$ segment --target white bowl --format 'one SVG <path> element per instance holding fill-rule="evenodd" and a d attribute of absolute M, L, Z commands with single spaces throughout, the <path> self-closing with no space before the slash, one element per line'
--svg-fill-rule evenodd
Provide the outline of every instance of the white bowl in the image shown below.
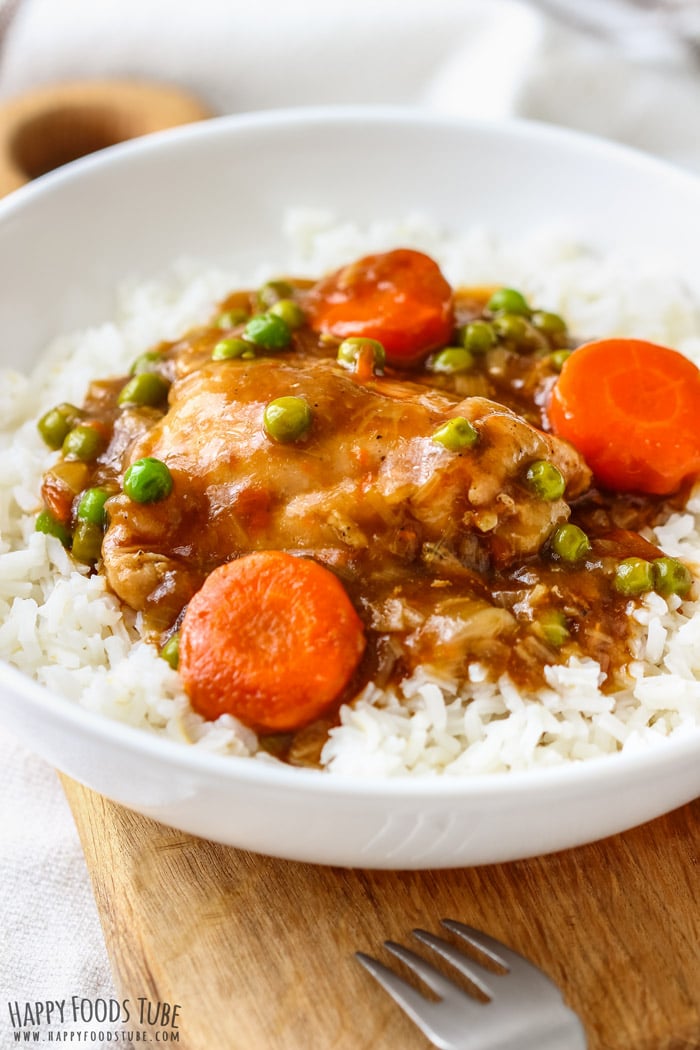
<path fill-rule="evenodd" d="M 43 178 L 0 202 L 0 264 L 6 288 L 0 306 L 1 364 L 30 363 L 50 337 L 110 317 L 115 286 L 127 275 L 159 272 L 184 251 L 212 262 L 239 260 L 242 269 L 277 257 L 283 213 L 289 205 L 327 208 L 361 223 L 420 210 L 447 228 L 484 223 L 497 233 L 523 236 L 543 223 L 575 225 L 603 249 L 623 245 L 631 252 L 651 252 L 674 258 L 677 269 L 697 283 L 700 273 L 700 181 L 639 154 L 570 132 L 527 124 L 488 125 L 435 118 L 401 109 L 284 111 L 223 119 L 168 132 L 110 149 Z M 27 745 L 69 775 L 118 802 L 175 827 L 228 844 L 292 859 L 360 867 L 428 868 L 499 862 L 575 846 L 625 829 L 662 814 L 700 794 L 700 732 L 666 740 L 647 753 L 622 754 L 546 770 L 456 778 L 351 780 L 313 771 L 206 754 L 95 715 L 45 691 L 6 665 L 0 665 L 0 702 L 3 722 Z"/>

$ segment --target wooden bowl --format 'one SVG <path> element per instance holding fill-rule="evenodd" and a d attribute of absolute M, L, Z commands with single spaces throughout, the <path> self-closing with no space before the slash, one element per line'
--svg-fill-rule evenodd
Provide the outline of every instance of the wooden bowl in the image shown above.
<path fill-rule="evenodd" d="M 85 155 L 126 140 L 160 130 L 210 117 L 212 113 L 189 93 L 173 86 L 142 81 L 120 80 L 101 80 L 48 86 L 10 100 L 0 107 L 0 196 L 60 166 Z"/>

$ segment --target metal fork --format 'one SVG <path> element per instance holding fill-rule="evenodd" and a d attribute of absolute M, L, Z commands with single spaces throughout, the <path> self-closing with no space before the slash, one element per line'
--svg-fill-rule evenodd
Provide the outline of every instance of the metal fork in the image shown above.
<path fill-rule="evenodd" d="M 559 989 L 544 973 L 527 960 L 492 937 L 454 920 L 442 920 L 441 924 L 506 972 L 500 974 L 483 966 L 446 940 L 422 929 L 412 930 L 414 937 L 446 960 L 490 1000 L 486 1004 L 466 993 L 418 954 L 392 941 L 385 942 L 385 947 L 397 957 L 439 997 L 439 1002 L 429 1000 L 406 981 L 373 957 L 358 951 L 355 956 L 439 1050 L 585 1050 L 587 1044 L 581 1021 L 564 1003 Z"/>

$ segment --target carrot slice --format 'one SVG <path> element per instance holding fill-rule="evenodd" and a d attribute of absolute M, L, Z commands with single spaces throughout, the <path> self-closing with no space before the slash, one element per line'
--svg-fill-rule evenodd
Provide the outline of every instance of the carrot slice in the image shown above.
<path fill-rule="evenodd" d="M 312 560 L 277 551 L 263 551 L 250 554 L 216 568 L 189 603 L 181 627 L 179 669 L 193 707 L 207 719 L 214 719 L 227 712 L 259 732 L 293 731 L 316 719 L 338 700 L 356 668 L 365 648 L 364 628 L 340 581 L 328 570 Z"/>
<path fill-rule="evenodd" d="M 339 339 L 355 336 L 374 338 L 383 344 L 389 364 L 402 365 L 414 363 L 431 351 L 449 342 L 453 327 L 452 290 L 435 261 L 423 253 L 408 249 L 397 249 L 391 252 L 370 255 L 340 269 L 318 282 L 307 294 L 305 301 L 306 313 L 312 328 L 319 333 Z"/>
<path fill-rule="evenodd" d="M 619 338 L 596 341 L 581 346 L 567 359 L 553 389 L 548 409 L 550 423 L 555 433 L 571 442 L 584 456 L 600 485 L 613 490 L 668 495 L 680 489 L 684 483 L 700 474 L 700 370 L 682 354 L 668 348 L 640 340 Z"/>
<path fill-rule="evenodd" d="M 60 460 L 44 475 L 41 492 L 44 503 L 54 518 L 63 524 L 68 525 L 71 518 L 73 503 L 76 497 L 88 485 L 89 471 L 88 464 L 80 461 Z"/>

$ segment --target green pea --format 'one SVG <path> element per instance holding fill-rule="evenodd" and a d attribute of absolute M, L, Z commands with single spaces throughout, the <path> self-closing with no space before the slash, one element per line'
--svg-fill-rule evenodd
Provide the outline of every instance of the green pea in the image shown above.
<path fill-rule="evenodd" d="M 40 435 L 49 447 L 54 450 L 61 448 L 66 437 L 80 417 L 80 410 L 70 403 L 63 403 L 47 411 L 39 420 L 37 425 Z"/>
<path fill-rule="evenodd" d="M 164 659 L 170 666 L 173 670 L 177 670 L 179 663 L 180 632 L 174 632 L 160 650 L 160 657 Z"/>
<path fill-rule="evenodd" d="M 66 549 L 70 547 L 72 538 L 70 533 L 66 527 L 56 519 L 46 510 L 42 510 L 37 516 L 35 524 L 35 531 L 56 537 Z"/>
<path fill-rule="evenodd" d="M 560 349 L 551 353 L 549 356 L 549 362 L 554 371 L 561 372 L 562 369 L 566 361 L 571 355 L 572 351 L 564 349 Z"/>
<path fill-rule="evenodd" d="M 550 645 L 558 649 L 570 639 L 571 633 L 568 627 L 566 618 L 563 613 L 553 610 L 542 615 L 537 622 L 537 629 L 542 638 Z"/>
<path fill-rule="evenodd" d="M 147 503 L 158 502 L 166 498 L 171 493 L 173 486 L 173 480 L 169 469 L 165 463 L 153 457 L 145 457 L 134 462 L 125 472 L 123 485 L 124 491 L 131 500 L 138 503 Z"/>
<path fill-rule="evenodd" d="M 382 371 L 386 361 L 386 355 L 383 345 L 379 341 L 364 337 L 350 337 L 342 341 L 337 350 L 337 361 L 341 364 L 352 369 L 356 368 L 361 351 L 371 351 L 373 358 L 373 366 L 376 371 Z"/>
<path fill-rule="evenodd" d="M 525 346 L 530 340 L 530 333 L 531 331 L 527 322 L 522 316 L 515 314 L 500 314 L 494 319 L 493 328 L 500 339 L 510 341 L 519 347 Z"/>
<path fill-rule="evenodd" d="M 150 406 L 154 407 L 163 403 L 167 398 L 170 384 L 157 373 L 145 371 L 134 375 L 125 385 L 120 392 L 116 402 L 121 406 L 130 405 Z"/>
<path fill-rule="evenodd" d="M 289 443 L 297 441 L 306 435 L 311 426 L 313 419 L 311 408 L 303 398 L 292 396 L 283 396 L 272 401 L 266 406 L 263 416 L 263 424 L 266 433 L 277 442 L 284 443 Z"/>
<path fill-rule="evenodd" d="M 218 341 L 212 350 L 211 359 L 217 361 L 233 359 L 242 357 L 250 351 L 253 358 L 256 355 L 250 343 L 240 338 L 231 337 Z"/>
<path fill-rule="evenodd" d="M 226 329 L 231 329 L 247 321 L 250 315 L 248 311 L 243 308 L 234 308 L 221 313 L 217 319 L 216 323 L 219 328 Z"/>
<path fill-rule="evenodd" d="M 567 563 L 575 563 L 583 559 L 591 551 L 591 544 L 585 532 L 574 524 L 567 523 L 558 527 L 551 536 L 550 545 L 553 554 Z"/>
<path fill-rule="evenodd" d="M 100 526 L 89 521 L 79 521 L 73 535 L 72 552 L 76 560 L 88 564 L 93 564 L 100 558 L 103 538 L 103 531 Z"/>
<path fill-rule="evenodd" d="M 654 589 L 654 572 L 652 564 L 648 561 L 637 557 L 630 557 L 620 562 L 616 569 L 614 579 L 614 587 L 619 593 L 629 596 L 637 596 Z"/>
<path fill-rule="evenodd" d="M 434 356 L 430 365 L 430 369 L 433 373 L 444 374 L 457 374 L 469 371 L 474 367 L 474 355 L 465 347 L 447 347 Z"/>
<path fill-rule="evenodd" d="M 280 280 L 273 280 L 265 283 L 258 291 L 257 298 L 259 306 L 263 309 L 268 309 L 280 300 L 292 298 L 295 291 L 288 282 Z"/>
<path fill-rule="evenodd" d="M 270 350 L 281 349 L 287 346 L 291 339 L 291 331 L 289 326 L 282 318 L 270 313 L 262 313 L 250 319 L 243 330 L 243 338 L 256 345 Z"/>
<path fill-rule="evenodd" d="M 667 557 L 657 559 L 653 561 L 654 591 L 665 597 L 675 594 L 682 598 L 686 596 L 692 586 L 693 580 L 692 575 L 685 565 L 676 559 Z"/>
<path fill-rule="evenodd" d="M 567 326 L 565 321 L 558 314 L 546 311 L 537 310 L 533 313 L 531 319 L 533 325 L 544 334 L 551 337 L 564 336 L 567 332 Z"/>
<path fill-rule="evenodd" d="M 494 314 L 505 313 L 515 315 L 521 315 L 529 317 L 531 313 L 531 309 L 525 297 L 518 291 L 511 288 L 500 288 L 491 295 L 486 307 L 488 311 Z"/>
<path fill-rule="evenodd" d="M 82 494 L 79 501 L 77 511 L 77 517 L 80 519 L 96 525 L 103 526 L 106 522 L 106 517 L 105 504 L 110 495 L 108 491 L 99 487 L 93 487 L 85 490 Z"/>
<path fill-rule="evenodd" d="M 71 429 L 65 437 L 62 447 L 63 454 L 66 459 L 88 462 L 95 460 L 103 450 L 104 440 L 101 434 L 95 427 L 79 424 Z"/>
<path fill-rule="evenodd" d="M 442 445 L 450 451 L 460 451 L 474 446 L 479 441 L 479 434 L 473 424 L 463 417 L 455 417 L 446 421 L 432 436 L 433 441 Z"/>
<path fill-rule="evenodd" d="M 162 361 L 162 355 L 156 351 L 146 351 L 134 360 L 130 370 L 130 375 L 134 376 L 154 371 L 156 366 Z"/>
<path fill-rule="evenodd" d="M 306 318 L 303 309 L 295 300 L 287 298 L 279 300 L 270 307 L 269 313 L 282 319 L 288 325 L 290 329 L 296 329 L 304 325 Z"/>
<path fill-rule="evenodd" d="M 526 485 L 534 494 L 547 501 L 554 501 L 559 499 L 563 496 L 566 486 L 566 481 L 560 470 L 554 464 L 544 460 L 539 460 L 530 464 L 526 471 L 525 478 Z"/>
<path fill-rule="evenodd" d="M 478 354 L 487 352 L 496 342 L 496 334 L 492 325 L 484 321 L 478 320 L 469 323 L 463 326 L 459 330 L 459 338 L 461 343 L 465 348 L 473 353 Z"/>

